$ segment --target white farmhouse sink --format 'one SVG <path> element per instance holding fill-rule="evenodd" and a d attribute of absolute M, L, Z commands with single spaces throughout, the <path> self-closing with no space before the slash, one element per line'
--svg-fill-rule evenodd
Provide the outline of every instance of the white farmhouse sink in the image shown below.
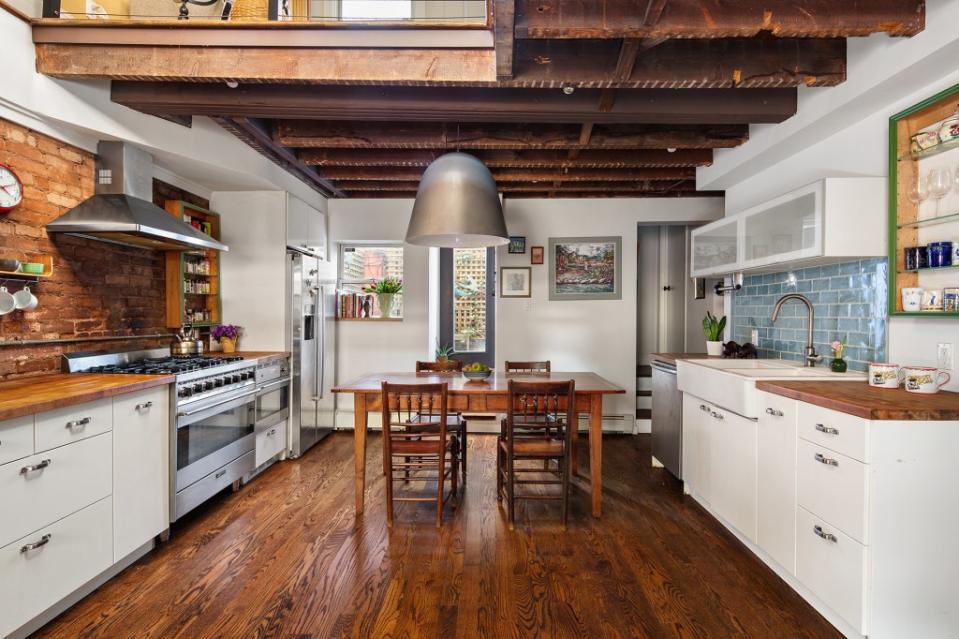
<path fill-rule="evenodd" d="M 770 359 L 738 360 L 734 359 L 688 360 L 680 359 L 677 364 L 679 390 L 688 393 L 713 404 L 748 418 L 758 418 L 760 410 L 758 395 L 754 385 L 757 380 L 828 379 L 835 381 L 864 381 L 867 374 L 858 372 L 836 373 L 822 366 L 806 368 L 798 362 L 788 360 Z"/>

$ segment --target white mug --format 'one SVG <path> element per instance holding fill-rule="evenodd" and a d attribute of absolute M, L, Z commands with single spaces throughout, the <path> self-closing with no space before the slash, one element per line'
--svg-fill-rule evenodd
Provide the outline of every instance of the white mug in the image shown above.
<path fill-rule="evenodd" d="M 16 309 L 16 305 L 14 295 L 10 294 L 5 286 L 0 286 L 0 315 L 4 315 L 9 313 Z"/>
<path fill-rule="evenodd" d="M 25 311 L 32 310 L 38 306 L 38 299 L 30 290 L 29 286 L 24 286 L 22 289 L 13 295 L 16 307 L 16 309 Z"/>
<path fill-rule="evenodd" d="M 902 377 L 900 368 L 897 364 L 873 362 L 870 362 L 868 368 L 868 382 L 870 386 L 881 388 L 888 388 L 897 389 L 901 382 Z"/>
<path fill-rule="evenodd" d="M 931 394 L 938 393 L 941 387 L 949 382 L 951 378 L 950 374 L 931 367 L 904 367 L 902 370 L 905 389 L 910 392 L 925 394 Z M 944 376 L 946 377 L 942 382 L 938 381 Z"/>
<path fill-rule="evenodd" d="M 926 311 L 939 311 L 943 310 L 942 289 L 925 289 L 922 294 L 921 310 Z"/>
<path fill-rule="evenodd" d="M 923 288 L 901 288 L 903 310 L 907 312 L 916 312 L 921 310 L 921 308 L 923 297 Z"/>

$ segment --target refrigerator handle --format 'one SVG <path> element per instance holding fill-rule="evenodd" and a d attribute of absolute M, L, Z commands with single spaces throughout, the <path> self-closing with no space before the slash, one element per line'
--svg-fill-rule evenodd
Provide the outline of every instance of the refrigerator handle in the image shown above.
<path fill-rule="evenodd" d="M 323 399 L 323 388 L 325 384 L 325 332 L 326 328 L 325 287 L 313 287 L 312 290 L 315 297 L 315 302 L 319 312 L 314 314 L 315 321 L 317 324 L 317 330 L 314 337 L 315 359 L 319 371 L 314 376 L 314 387 L 313 400 L 316 401 Z"/>

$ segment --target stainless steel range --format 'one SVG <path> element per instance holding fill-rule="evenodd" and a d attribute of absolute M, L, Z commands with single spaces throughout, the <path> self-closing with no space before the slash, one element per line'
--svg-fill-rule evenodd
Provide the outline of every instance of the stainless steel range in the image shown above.
<path fill-rule="evenodd" d="M 257 390 L 271 381 L 263 375 L 258 380 L 256 362 L 237 357 L 194 356 L 172 358 L 166 348 L 118 353 L 76 353 L 65 355 L 64 369 L 72 373 L 170 374 L 176 376 L 175 391 L 171 393 L 171 521 L 175 521 L 216 493 L 240 480 L 254 469 L 254 440 Z"/>

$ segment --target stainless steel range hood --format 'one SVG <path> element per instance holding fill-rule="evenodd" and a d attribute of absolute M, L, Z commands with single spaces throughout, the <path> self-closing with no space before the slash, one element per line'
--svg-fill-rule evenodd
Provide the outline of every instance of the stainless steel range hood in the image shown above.
<path fill-rule="evenodd" d="M 95 194 L 46 226 L 47 233 L 64 233 L 109 242 L 157 250 L 196 250 L 211 249 L 227 251 L 228 247 L 196 229 L 152 203 L 153 160 L 149 154 L 125 143 L 103 141 L 98 144 Z"/>

